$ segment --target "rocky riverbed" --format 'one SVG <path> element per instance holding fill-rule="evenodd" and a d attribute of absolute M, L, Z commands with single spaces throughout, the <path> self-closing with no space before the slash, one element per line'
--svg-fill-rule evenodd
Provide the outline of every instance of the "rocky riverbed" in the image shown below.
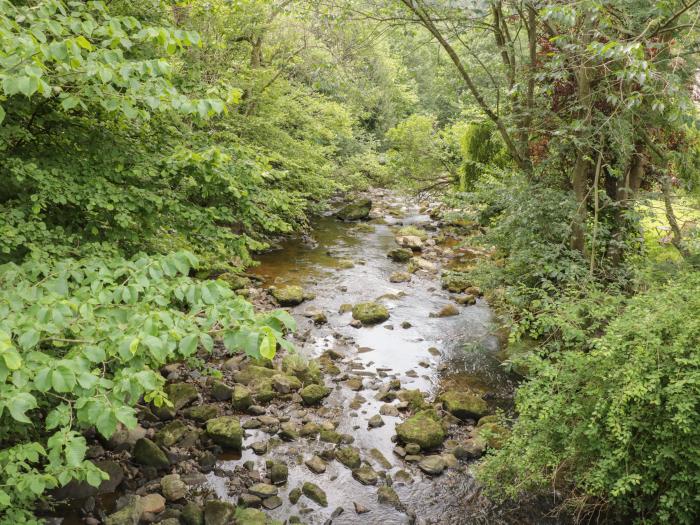
<path fill-rule="evenodd" d="M 474 263 L 485 253 L 453 246 L 469 230 L 468 225 L 446 223 L 429 203 L 415 203 L 385 192 L 374 192 L 338 214 L 319 220 L 312 238 L 295 239 L 260 257 L 261 264 L 247 278 L 229 277 L 230 283 L 262 309 L 287 308 L 299 323 L 293 340 L 297 353 L 279 352 L 273 363 L 253 361 L 242 355 L 225 356 L 220 348 L 200 370 L 174 363 L 163 370 L 173 408 L 141 406 L 139 426 L 133 430 L 120 429 L 109 442 L 94 441 L 88 455 L 112 476 L 98 491 L 75 482 L 55 494 L 59 498 L 73 498 L 58 514 L 65 523 L 128 525 L 140 523 L 203 525 L 286 523 L 327 524 L 394 524 L 543 523 L 537 510 L 496 508 L 481 493 L 470 472 L 474 461 L 509 432 L 500 415 L 511 409 L 514 384 L 497 359 L 498 341 L 488 305 L 459 269 Z"/>

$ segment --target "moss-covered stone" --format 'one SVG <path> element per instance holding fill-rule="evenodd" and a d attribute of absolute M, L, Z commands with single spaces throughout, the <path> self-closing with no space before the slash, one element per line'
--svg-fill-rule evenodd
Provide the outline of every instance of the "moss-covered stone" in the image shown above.
<path fill-rule="evenodd" d="M 276 301 L 282 306 L 294 306 L 302 303 L 306 298 L 303 288 L 297 285 L 287 285 L 280 287 L 275 287 L 271 288 L 270 292 Z"/>
<path fill-rule="evenodd" d="M 267 521 L 266 514 L 260 510 L 252 508 L 237 508 L 235 516 L 237 525 L 266 525 Z"/>
<path fill-rule="evenodd" d="M 179 420 L 175 420 L 165 425 L 156 433 L 155 438 L 156 443 L 166 447 L 172 446 L 185 436 L 189 429 L 183 421 Z"/>
<path fill-rule="evenodd" d="M 445 440 L 445 432 L 435 412 L 431 410 L 424 410 L 409 418 L 404 422 L 396 426 L 396 431 L 399 438 L 403 443 L 414 443 L 420 446 L 424 450 L 429 450 L 437 447 Z"/>
<path fill-rule="evenodd" d="M 166 468 L 170 466 L 170 461 L 164 452 L 159 448 L 157 444 L 147 438 L 141 438 L 135 444 L 132 453 L 132 457 L 135 462 L 142 465 L 158 468 Z"/>
<path fill-rule="evenodd" d="M 315 502 L 319 505 L 323 507 L 327 507 L 328 503 L 326 493 L 317 485 L 313 483 L 309 482 L 305 482 L 302 487 L 302 493 L 308 498 Z"/>
<path fill-rule="evenodd" d="M 201 405 L 190 407 L 183 411 L 183 415 L 188 418 L 198 422 L 203 423 L 218 416 L 219 414 L 219 406 L 212 404 L 204 404 Z"/>
<path fill-rule="evenodd" d="M 366 219 L 370 214 L 372 206 L 372 201 L 367 198 L 362 198 L 346 205 L 337 212 L 336 215 L 339 219 L 346 221 L 359 220 Z"/>
<path fill-rule="evenodd" d="M 468 288 L 472 286 L 472 282 L 470 277 L 467 273 L 450 271 L 446 271 L 441 275 L 442 287 L 453 293 L 459 293 L 463 292 Z"/>
<path fill-rule="evenodd" d="M 412 410 L 419 410 L 425 407 L 426 405 L 423 392 L 417 389 L 405 389 L 399 391 L 396 395 L 400 401 L 407 403 Z"/>
<path fill-rule="evenodd" d="M 250 279 L 247 277 L 235 274 L 230 272 L 220 274 L 217 278 L 225 282 L 232 290 L 236 291 L 244 288 L 250 286 Z"/>
<path fill-rule="evenodd" d="M 324 386 L 316 384 L 308 385 L 299 391 L 299 393 L 303 400 L 305 404 L 310 405 L 319 404 L 321 400 L 325 397 L 330 393 L 330 389 Z"/>
<path fill-rule="evenodd" d="M 336 459 L 341 463 L 351 469 L 355 469 L 361 466 L 361 460 L 359 451 L 356 447 L 350 446 L 342 446 L 344 447 L 339 447 L 335 454 Z"/>
<path fill-rule="evenodd" d="M 386 321 L 390 316 L 387 308 L 380 304 L 373 302 L 367 302 L 365 303 L 360 303 L 355 305 L 352 310 L 352 314 L 353 318 L 360 321 L 364 324 L 370 325 L 380 323 Z"/>
<path fill-rule="evenodd" d="M 229 386 L 221 381 L 216 381 L 216 380 L 211 383 L 210 394 L 212 398 L 218 401 L 227 401 L 232 399 L 233 388 Z"/>
<path fill-rule="evenodd" d="M 232 397 L 232 405 L 234 409 L 241 410 L 246 410 L 252 405 L 253 401 L 251 391 L 245 386 L 241 384 L 236 384 L 234 387 Z"/>
<path fill-rule="evenodd" d="M 261 381 L 267 379 L 271 379 L 274 375 L 278 373 L 275 369 L 249 364 L 242 369 L 234 373 L 234 380 L 238 383 L 245 385 L 258 381 Z"/>
<path fill-rule="evenodd" d="M 408 262 L 412 258 L 413 254 L 412 250 L 405 248 L 397 248 L 390 250 L 386 255 L 391 259 L 396 262 Z"/>
<path fill-rule="evenodd" d="M 234 523 L 234 518 L 236 511 L 236 507 L 230 503 L 218 500 L 211 500 L 206 502 L 204 512 L 204 519 L 205 525 L 229 525 Z"/>
<path fill-rule="evenodd" d="M 184 507 L 181 514 L 180 519 L 184 525 L 204 525 L 204 513 L 202 508 L 194 502 L 188 502 Z"/>
<path fill-rule="evenodd" d="M 486 402 L 478 396 L 468 392 L 456 390 L 452 390 L 442 394 L 440 398 L 442 400 L 444 408 L 453 415 L 461 419 L 478 419 L 488 413 L 488 406 Z"/>
<path fill-rule="evenodd" d="M 208 420 L 206 427 L 206 431 L 213 441 L 223 447 L 230 448 L 236 450 L 241 450 L 243 435 L 243 431 L 238 418 L 230 416 L 224 416 Z"/>
<path fill-rule="evenodd" d="M 510 430 L 502 424 L 500 422 L 500 417 L 496 415 L 482 417 L 478 422 L 475 431 L 477 438 L 483 441 L 489 448 L 500 449 L 503 445 L 510 435 Z"/>

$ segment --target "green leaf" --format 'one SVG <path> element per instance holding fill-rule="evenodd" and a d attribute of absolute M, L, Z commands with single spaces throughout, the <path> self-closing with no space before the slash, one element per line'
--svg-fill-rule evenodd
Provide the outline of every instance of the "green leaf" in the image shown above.
<path fill-rule="evenodd" d="M 128 428 L 135 428 L 138 423 L 135 413 L 134 409 L 130 407 L 126 406 L 121 406 L 115 412 L 117 420 L 123 424 Z"/>
<path fill-rule="evenodd" d="M 92 44 L 83 36 L 81 35 L 75 39 L 76 44 L 82 48 L 86 50 L 91 51 L 93 48 Z"/>
<path fill-rule="evenodd" d="M 179 349 L 180 353 L 184 356 L 190 356 L 195 353 L 197 349 L 198 337 L 196 334 L 192 334 L 185 337 L 180 341 L 179 345 Z"/>
<path fill-rule="evenodd" d="M 25 332 L 20 336 L 18 341 L 21 347 L 25 350 L 33 348 L 39 342 L 40 338 L 39 332 L 33 329 L 31 329 Z"/>
<path fill-rule="evenodd" d="M 265 358 L 270 360 L 274 358 L 276 351 L 276 337 L 268 327 L 264 327 L 263 330 L 264 334 L 265 334 L 261 341 L 259 351 L 261 356 Z"/>
<path fill-rule="evenodd" d="M 92 362 L 95 363 L 101 363 L 105 361 L 106 357 L 106 353 L 102 348 L 95 346 L 88 346 L 83 351 L 84 356 Z"/>
<path fill-rule="evenodd" d="M 72 391 L 76 383 L 75 373 L 69 368 L 65 366 L 58 366 L 51 372 L 51 382 L 53 390 L 60 393 L 64 393 Z"/>
<path fill-rule="evenodd" d="M 86 442 L 84 437 L 77 435 L 73 435 L 66 445 L 65 452 L 66 464 L 70 467 L 78 467 L 84 459 L 87 448 Z"/>
<path fill-rule="evenodd" d="M 34 396 L 26 392 L 19 392 L 9 398 L 6 404 L 11 416 L 17 421 L 24 423 L 31 423 L 31 420 L 24 414 L 29 410 L 33 409 L 37 407 L 37 402 Z"/>
<path fill-rule="evenodd" d="M 103 410 L 96 418 L 95 425 L 99 433 L 108 438 L 112 436 L 116 430 L 117 422 L 115 415 L 113 410 Z"/>
<path fill-rule="evenodd" d="M 2 351 L 2 356 L 6 366 L 10 370 L 18 370 L 22 365 L 22 359 L 19 353 L 13 348 L 8 348 Z"/>

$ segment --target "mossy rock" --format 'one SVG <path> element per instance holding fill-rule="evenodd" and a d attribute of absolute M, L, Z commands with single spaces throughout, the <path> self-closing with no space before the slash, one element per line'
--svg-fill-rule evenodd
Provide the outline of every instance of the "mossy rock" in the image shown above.
<path fill-rule="evenodd" d="M 423 392 L 417 389 L 406 389 L 400 390 L 397 394 L 397 396 L 400 401 L 408 403 L 409 407 L 413 410 L 419 410 L 425 407 L 426 405 Z"/>
<path fill-rule="evenodd" d="M 206 427 L 206 431 L 213 441 L 223 447 L 238 450 L 242 449 L 243 431 L 238 418 L 230 416 L 224 416 L 208 420 Z"/>
<path fill-rule="evenodd" d="M 476 436 L 480 439 L 484 441 L 489 448 L 500 449 L 511 434 L 510 429 L 500 423 L 501 419 L 498 415 L 483 416 L 478 422 L 475 431 Z"/>
<path fill-rule="evenodd" d="M 371 199 L 366 198 L 362 198 L 346 205 L 337 212 L 336 215 L 340 220 L 347 221 L 362 220 L 368 218 L 371 211 L 372 205 Z"/>
<path fill-rule="evenodd" d="M 204 512 L 202 508 L 194 502 L 188 502 L 184 507 L 180 516 L 180 519 L 184 525 L 204 525 Z"/>
<path fill-rule="evenodd" d="M 205 525 L 229 525 L 234 522 L 234 517 L 236 513 L 236 507 L 230 503 L 218 500 L 210 500 L 205 503 L 204 514 L 204 521 Z"/>
<path fill-rule="evenodd" d="M 428 236 L 427 232 L 423 229 L 417 227 L 413 225 L 407 225 L 398 229 L 396 233 L 397 236 L 413 236 L 417 237 L 422 241 L 427 240 Z"/>
<path fill-rule="evenodd" d="M 201 405 L 190 407 L 183 411 L 183 415 L 188 418 L 198 422 L 203 423 L 218 416 L 219 414 L 219 406 L 212 404 L 204 404 Z"/>
<path fill-rule="evenodd" d="M 308 385 L 299 391 L 299 393 L 303 400 L 306 405 L 312 405 L 319 404 L 323 398 L 327 396 L 331 390 L 324 386 L 316 384 Z"/>
<path fill-rule="evenodd" d="M 154 467 L 160 469 L 168 468 L 170 465 L 170 461 L 164 452 L 159 448 L 157 444 L 147 438 L 142 438 L 136 442 L 132 451 L 132 459 L 137 463 L 146 466 Z"/>
<path fill-rule="evenodd" d="M 210 393 L 211 397 L 218 401 L 226 401 L 231 400 L 233 391 L 231 387 L 221 381 L 214 380 L 211 384 Z"/>
<path fill-rule="evenodd" d="M 305 482 L 302 487 L 302 493 L 308 498 L 315 502 L 319 505 L 323 507 L 327 507 L 328 503 L 326 493 L 317 485 L 313 483 L 309 482 Z"/>
<path fill-rule="evenodd" d="M 428 450 L 433 449 L 441 445 L 445 438 L 445 432 L 436 413 L 431 410 L 424 410 L 409 418 L 402 423 L 396 426 L 396 431 L 399 438 L 403 443 L 414 443 L 420 446 L 421 450 Z"/>
<path fill-rule="evenodd" d="M 258 381 L 270 379 L 276 374 L 278 373 L 275 369 L 249 364 L 241 370 L 234 373 L 234 380 L 238 383 L 245 385 Z"/>
<path fill-rule="evenodd" d="M 397 248 L 390 250 L 386 255 L 395 262 L 408 262 L 413 256 L 412 250 L 405 248 Z"/>
<path fill-rule="evenodd" d="M 350 469 L 354 469 L 359 468 L 361 464 L 361 460 L 359 451 L 356 447 L 350 446 L 345 446 L 343 447 L 339 447 L 336 451 L 335 456 L 338 461 Z"/>
<path fill-rule="evenodd" d="M 442 394 L 440 398 L 446 410 L 456 417 L 463 420 L 470 419 L 478 419 L 488 413 L 488 406 L 486 402 L 478 396 L 468 392 L 456 390 L 452 390 Z"/>
<path fill-rule="evenodd" d="M 232 395 L 232 407 L 237 410 L 246 410 L 252 405 L 253 401 L 251 391 L 245 386 L 241 384 L 235 384 Z"/>
<path fill-rule="evenodd" d="M 236 509 L 235 517 L 237 525 L 266 525 L 267 521 L 266 514 L 260 510 L 252 508 L 244 508 L 240 507 Z"/>
<path fill-rule="evenodd" d="M 275 300 L 282 306 L 295 306 L 302 303 L 306 298 L 303 288 L 297 285 L 286 285 L 288 286 L 277 287 L 273 287 L 270 291 Z"/>
<path fill-rule="evenodd" d="M 237 291 L 250 286 L 250 279 L 247 277 L 228 272 L 218 275 L 218 279 L 225 282 L 232 290 Z"/>
<path fill-rule="evenodd" d="M 443 288 L 453 293 L 461 293 L 472 286 L 472 280 L 468 273 L 446 271 L 442 274 L 441 279 Z"/>
<path fill-rule="evenodd" d="M 169 447 L 174 445 L 184 437 L 189 430 L 186 424 L 180 420 L 175 420 L 163 426 L 155 435 L 155 441 L 162 446 Z"/>
<path fill-rule="evenodd" d="M 368 324 L 368 325 L 380 323 L 386 321 L 390 316 L 387 308 L 380 304 L 373 302 L 368 302 L 364 303 L 360 303 L 355 305 L 352 310 L 352 314 L 353 318 L 360 321 L 364 324 Z"/>

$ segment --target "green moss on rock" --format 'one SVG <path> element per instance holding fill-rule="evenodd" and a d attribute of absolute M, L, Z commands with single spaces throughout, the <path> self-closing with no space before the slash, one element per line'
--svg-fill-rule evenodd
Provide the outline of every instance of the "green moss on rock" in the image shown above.
<path fill-rule="evenodd" d="M 243 432 L 238 418 L 230 416 L 224 416 L 208 420 L 206 427 L 206 431 L 213 441 L 223 447 L 241 451 L 242 444 Z"/>
<path fill-rule="evenodd" d="M 386 307 L 380 304 L 373 302 L 368 302 L 364 303 L 360 303 L 355 305 L 352 310 L 352 314 L 353 318 L 360 321 L 364 324 L 368 324 L 368 325 L 380 323 L 386 321 L 390 315 Z"/>
<path fill-rule="evenodd" d="M 414 443 L 420 446 L 421 450 L 429 450 L 438 447 L 445 440 L 445 432 L 435 412 L 431 410 L 424 410 L 409 418 L 404 422 L 396 426 L 396 431 L 399 438 L 403 443 Z"/>

